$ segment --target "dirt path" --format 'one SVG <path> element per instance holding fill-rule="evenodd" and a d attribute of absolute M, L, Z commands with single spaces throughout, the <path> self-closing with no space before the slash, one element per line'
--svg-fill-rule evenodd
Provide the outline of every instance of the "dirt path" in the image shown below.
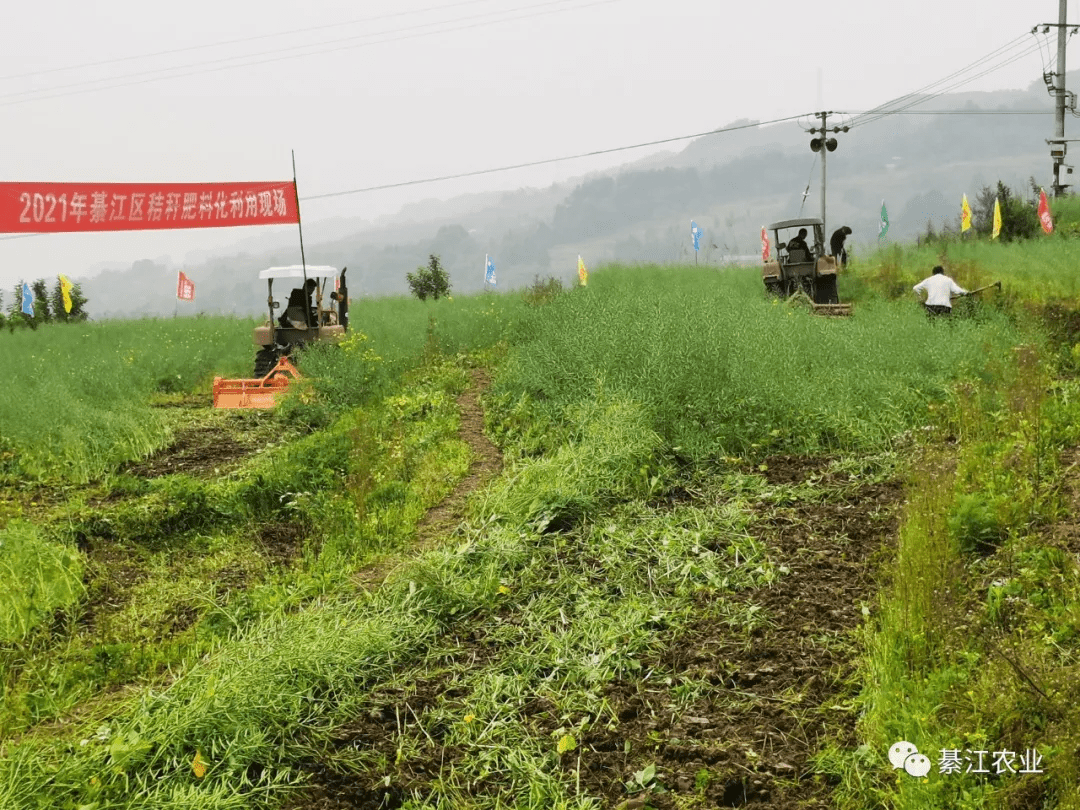
<path fill-rule="evenodd" d="M 425 548 L 447 533 L 462 520 L 465 501 L 471 493 L 483 486 L 502 470 L 502 459 L 499 451 L 483 432 L 484 423 L 483 412 L 479 398 L 492 383 L 486 369 L 474 368 L 471 372 L 471 386 L 457 398 L 457 402 L 461 416 L 459 437 L 468 443 L 473 455 L 473 460 L 466 475 L 442 502 L 428 511 L 417 527 L 419 547 Z"/>
<path fill-rule="evenodd" d="M 502 457 L 498 450 L 483 432 L 484 420 L 480 397 L 491 384 L 491 377 L 484 368 L 475 368 L 470 371 L 471 384 L 457 399 L 460 416 L 459 438 L 469 444 L 473 458 L 467 473 L 441 502 L 430 509 L 417 525 L 417 541 L 405 552 L 411 557 L 434 546 L 449 534 L 464 517 L 464 508 L 469 495 L 483 486 L 502 470 Z M 359 587 L 370 588 L 382 583 L 391 569 L 401 561 L 399 554 L 366 567 L 353 577 Z"/>

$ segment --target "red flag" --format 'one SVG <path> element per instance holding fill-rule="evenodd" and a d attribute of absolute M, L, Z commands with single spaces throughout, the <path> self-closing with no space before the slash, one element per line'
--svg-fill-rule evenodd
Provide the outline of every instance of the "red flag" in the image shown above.
<path fill-rule="evenodd" d="M 293 181 L 279 182 L 219 183 L 0 183 L 0 233 L 80 232 L 218 227 L 277 224 L 297 224 L 299 218 Z"/>
<path fill-rule="evenodd" d="M 1044 190 L 1041 189 L 1038 207 L 1038 216 L 1042 225 L 1043 230 L 1048 234 L 1053 233 L 1053 223 L 1049 208 L 1047 197 Z"/>
<path fill-rule="evenodd" d="M 181 300 L 193 301 L 195 296 L 195 285 L 181 270 L 178 275 L 177 294 L 177 298 Z"/>
<path fill-rule="evenodd" d="M 762 226 L 761 233 L 762 255 L 763 262 L 768 262 L 770 257 L 770 243 L 765 226 Z"/>

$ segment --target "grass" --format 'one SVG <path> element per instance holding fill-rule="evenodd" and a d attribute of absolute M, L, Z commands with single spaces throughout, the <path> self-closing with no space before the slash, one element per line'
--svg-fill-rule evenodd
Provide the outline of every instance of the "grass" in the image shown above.
<path fill-rule="evenodd" d="M 692 461 L 773 452 L 812 453 L 879 448 L 925 419 L 927 404 L 944 401 L 953 382 L 985 374 L 991 359 L 1008 353 L 1022 333 L 1000 313 L 938 329 L 915 309 L 877 301 L 860 304 L 854 318 L 829 320 L 765 299 L 753 271 L 607 267 L 587 289 L 559 298 L 534 316 L 523 339 L 515 344 L 511 364 L 499 387 L 513 400 L 526 396 L 554 420 L 566 405 L 591 403 L 602 391 L 626 395 L 646 408 L 651 427 L 677 455 Z"/>
<path fill-rule="evenodd" d="M 82 567 L 78 555 L 71 549 L 43 538 L 32 524 L 17 521 L 9 524 L 0 531 L 0 643 L 18 642 L 25 638 L 35 626 L 49 619 L 56 610 L 74 605 L 83 594 L 81 579 Z"/>
<path fill-rule="evenodd" d="M 77 743 L 30 740 L 11 749 L 0 765 L 0 797 L 21 807 L 139 802 L 159 807 L 220 807 L 276 796 L 296 778 L 295 766 L 323 746 L 332 729 L 363 709 L 373 688 L 392 683 L 407 668 L 440 655 L 435 642 L 448 628 L 508 611 L 521 617 L 492 639 L 509 650 L 490 670 L 466 676 L 470 722 L 435 713 L 420 722 L 448 722 L 454 729 L 445 742 L 484 753 L 448 775 L 440 790 L 445 801 L 454 802 L 474 779 L 497 775 L 506 782 L 505 794 L 534 807 L 595 806 L 587 797 L 572 797 L 558 768 L 558 744 L 566 733 L 539 739 L 515 719 L 513 710 L 530 690 L 553 694 L 562 710 L 574 716 L 600 709 L 594 690 L 615 678 L 638 676 L 641 656 L 688 617 L 693 600 L 703 589 L 728 591 L 774 577 L 765 557 L 740 531 L 744 518 L 731 506 L 657 513 L 640 502 L 626 506 L 578 538 L 552 544 L 531 511 L 515 508 L 515 492 L 497 489 L 482 504 L 460 547 L 430 553 L 363 598 L 329 595 L 294 612 L 267 617 L 188 668 L 163 691 L 152 692 Z M 557 484 L 570 502 L 633 491 L 640 486 L 636 467 L 642 450 L 626 447 L 625 438 L 638 430 L 640 415 L 626 408 L 601 415 L 596 424 L 620 423 L 567 450 L 561 462 L 583 469 L 585 460 L 598 455 L 609 459 L 606 475 L 563 480 L 564 469 L 539 459 L 524 463 L 518 473 L 545 492 Z M 206 766 L 206 774 L 193 784 L 192 763 L 197 755 Z"/>
<path fill-rule="evenodd" d="M 862 634 L 860 748 L 856 751 L 827 748 L 818 756 L 819 767 L 839 780 L 838 807 L 888 806 L 916 810 L 942 807 L 975 808 L 1076 807 L 1080 801 L 1072 755 L 1080 738 L 1080 715 L 1075 710 L 1078 655 L 1074 617 L 1080 601 L 1080 567 L 1055 528 L 1076 506 L 1062 499 L 1072 471 L 1060 464 L 1077 444 L 1075 380 L 1053 378 L 1072 361 L 1028 343 L 1015 348 L 989 367 L 985 380 L 956 385 L 948 403 L 934 414 L 927 447 L 911 461 L 907 507 L 887 584 Z M 970 286 L 1005 266 L 1038 293 L 1006 306 L 1026 309 L 1051 298 L 1076 296 L 1067 284 L 1054 286 L 1062 268 L 1050 260 L 1065 255 L 1063 242 L 1048 240 L 1032 245 L 948 245 L 949 256 L 963 255 L 970 264 Z M 961 759 L 976 750 L 1038 751 L 1045 774 L 978 779 L 972 774 L 937 774 L 940 751 L 957 751 Z M 897 740 L 908 740 L 930 755 L 935 767 L 931 778 L 887 777 L 886 750 Z M 891 249 L 873 283 L 877 284 L 926 259 L 925 251 Z"/>
<path fill-rule="evenodd" d="M 6 415 L 0 427 L 0 471 L 13 480 L 41 479 L 58 476 L 82 484 L 107 472 L 123 461 L 146 456 L 169 438 L 164 419 L 148 405 L 152 395 L 195 390 L 208 391 L 213 375 L 247 375 L 251 351 L 242 338 L 250 333 L 251 321 L 213 317 L 189 319 L 153 319 L 42 325 L 39 329 L 0 335 L 5 349 L 0 367 L 7 383 L 0 394 L 0 410 Z"/>
<path fill-rule="evenodd" d="M 1075 807 L 1076 669 L 1080 654 L 1080 580 L 1074 558 L 1050 530 L 1069 506 L 1062 452 L 1077 441 L 1076 385 L 1054 379 L 1061 366 L 1020 306 L 984 307 L 978 317 L 933 325 L 911 303 L 888 300 L 930 254 L 890 250 L 840 293 L 857 299 L 854 318 L 828 321 L 765 299 L 755 272 L 613 266 L 592 274 L 589 288 L 529 298 L 487 295 L 424 303 L 401 299 L 357 302 L 346 345 L 305 356 L 308 381 L 271 420 L 293 433 L 222 477 L 111 478 L 42 509 L 31 529 L 14 500 L 4 505 L 5 534 L 21 539 L 11 579 L 49 583 L 1 614 L 15 631 L 3 647 L 5 750 L 0 762 L 0 806 L 87 808 L 276 806 L 319 763 L 409 807 L 600 807 L 607 799 L 589 764 L 636 719 L 620 715 L 626 692 L 673 715 L 650 720 L 607 777 L 622 795 L 660 798 L 678 777 L 658 753 L 669 743 L 691 758 L 709 746 L 664 729 L 716 697 L 718 671 L 686 673 L 664 661 L 687 627 L 708 621 L 750 651 L 773 620 L 744 594 L 789 574 L 748 531 L 750 517 L 800 504 L 834 503 L 838 513 L 858 490 L 822 482 L 841 473 L 860 485 L 887 479 L 898 464 L 907 465 L 909 496 L 883 590 L 856 640 L 825 633 L 811 643 L 846 650 L 857 640 L 862 658 L 849 696 L 819 713 L 859 711 L 857 748 L 835 742 L 818 753 L 817 772 L 837 780 L 836 801 L 847 807 Z M 420 519 L 468 470 L 469 451 L 457 437 L 456 402 L 477 349 L 502 363 L 486 407 L 490 430 L 506 449 L 506 472 L 470 502 L 467 520 L 443 547 L 400 565 L 382 588 L 358 589 L 349 576 L 383 552 L 409 547 Z M 1024 783 L 896 779 L 884 759 L 888 745 L 902 737 L 924 748 L 1028 743 L 1047 753 L 1048 776 L 1036 797 Z M 775 454 L 827 455 L 823 475 L 788 487 L 762 484 Z M 703 765 L 677 799 L 686 807 L 707 807 L 724 790 L 722 770 Z M 7 464 L 53 476 L 59 461 L 12 434 Z M 301 540 L 284 566 L 260 550 L 260 532 L 293 526 Z M 109 437 L 104 416 L 95 458 L 104 470 L 141 449 Z M 977 245 L 957 259 L 967 285 L 997 269 Z M 205 384 L 206 355 L 180 376 L 188 390 Z M 123 560 L 133 575 L 117 595 L 108 569 Z M 89 636 L 80 629 L 79 604 L 97 609 Z M 127 379 L 112 358 L 98 369 L 102 380 Z M 165 428 L 147 416 L 147 442 L 159 441 Z M 108 414 L 107 384 L 93 405 Z M 808 706 L 805 723 L 828 724 Z M 126 697 L 101 697 L 126 684 Z"/>
<path fill-rule="evenodd" d="M 457 437 L 458 419 L 453 394 L 465 385 L 464 371 L 451 362 L 422 367 L 402 380 L 407 387 L 387 403 L 349 412 L 330 428 L 256 453 L 229 477 L 210 481 L 177 474 L 146 480 L 123 475 L 60 504 L 33 531 L 15 519 L 2 534 L 7 552 L 12 538 L 22 541 L 20 554 L 5 559 L 17 575 L 0 601 L 0 616 L 19 631 L 12 644 L 0 646 L 3 693 L 0 703 L 0 724 L 8 734 L 62 716 L 100 691 L 131 683 L 150 683 L 207 653 L 266 618 L 288 612 L 313 599 L 351 587 L 344 574 L 411 541 L 419 517 L 448 493 L 469 464 L 468 451 Z M 73 570 L 67 580 L 57 574 L 55 557 Z M 50 628 L 49 621 L 63 603 L 66 620 Z M 41 580 L 50 583 L 49 595 L 33 584 Z"/>

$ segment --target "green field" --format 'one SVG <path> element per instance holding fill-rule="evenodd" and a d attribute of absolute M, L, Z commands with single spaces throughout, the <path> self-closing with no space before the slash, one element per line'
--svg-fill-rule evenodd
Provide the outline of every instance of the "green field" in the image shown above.
<path fill-rule="evenodd" d="M 887 246 L 856 264 L 839 288 L 855 315 L 833 320 L 764 296 L 757 269 L 604 266 L 586 286 L 420 302 L 404 298 L 357 302 L 346 342 L 299 358 L 305 378 L 276 412 L 214 412 L 208 405 L 212 376 L 250 373 L 250 321 L 202 318 L 60 325 L 5 335 L 0 519 L 0 808 L 701 808 L 705 807 L 1079 808 L 1077 676 L 1080 630 L 1078 404 L 1072 209 L 1059 208 L 1059 234 L 1029 243 L 946 242 L 924 247 Z M 968 287 L 1002 279 L 1004 284 L 948 322 L 928 322 L 909 289 L 941 261 Z M 1040 774 L 942 773 L 940 750 L 1038 752 Z M 934 753 L 934 770 L 921 780 L 889 765 L 888 747 L 901 739 Z"/>

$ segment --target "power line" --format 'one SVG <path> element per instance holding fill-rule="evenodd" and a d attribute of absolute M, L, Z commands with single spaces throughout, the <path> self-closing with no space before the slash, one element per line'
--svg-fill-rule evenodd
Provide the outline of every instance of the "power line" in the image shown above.
<path fill-rule="evenodd" d="M 302 197 L 300 201 L 307 201 L 437 182 L 531 167 L 669 143 L 744 129 L 770 125 L 800 119 L 810 114 L 801 114 L 766 121 L 718 129 L 700 133 L 605 149 L 572 155 L 461 173 L 321 194 Z M 946 110 L 942 111 L 901 111 L 885 114 L 944 115 L 1044 115 L 1053 114 L 1053 110 L 1027 110 L 1021 111 L 999 110 Z"/>
<path fill-rule="evenodd" d="M 920 110 L 900 109 L 883 113 L 881 117 L 893 115 L 1050 115 L 1054 114 L 1054 109 L 1038 110 L 986 110 L 982 109 L 970 110 Z M 867 111 L 862 112 L 848 112 L 842 114 L 857 115 L 867 115 Z"/>
<path fill-rule="evenodd" d="M 0 81 L 4 81 L 103 66 L 125 62 L 156 58 L 162 56 L 215 48 L 238 44 L 288 36 L 333 28 L 339 29 L 344 27 L 399 17 L 488 2 L 492 0 L 462 0 L 458 2 L 443 5 L 350 20 L 340 22 L 222 41 L 109 59 L 4 76 L 0 76 Z"/>
<path fill-rule="evenodd" d="M 1021 45 L 1027 35 L 1023 35 L 994 50 L 961 69 L 923 87 L 885 103 L 854 120 L 851 124 L 852 128 L 878 120 L 886 115 L 903 111 L 941 96 L 980 77 L 997 70 L 1034 52 L 1038 46 Z M 1003 57 L 1019 46 L 1024 48 L 1020 53 L 1009 56 L 974 75 L 959 78 L 965 74 L 981 67 L 996 58 Z M 925 92 L 933 88 L 941 88 L 931 93 Z"/>
<path fill-rule="evenodd" d="M 314 48 L 301 53 L 281 55 L 281 50 L 261 52 L 127 74 L 27 91 L 20 91 L 1 95 L 0 107 L 137 85 L 300 58 L 488 26 L 506 22 L 512 22 L 619 2 L 624 0 L 596 0 L 568 7 L 537 11 L 525 15 L 516 12 L 562 4 L 572 0 L 548 0 L 541 3 L 434 23 L 427 23 L 374 34 L 366 34 L 300 46 L 294 46 L 285 50 L 297 51 Z M 357 40 L 439 25 L 484 17 L 494 14 L 514 15 L 449 27 L 363 42 Z M 208 68 L 164 75 L 156 75 L 208 64 L 217 66 Z M 136 79 L 132 81 L 115 81 L 126 78 Z M 238 62 L 243 59 L 254 59 L 254 61 Z M 66 90 L 69 92 L 51 92 L 56 90 Z M 113 83 L 91 86 L 102 82 Z M 235 62 L 235 64 L 219 64 L 224 62 Z M 263 59 L 255 58 L 261 56 L 270 57 Z M 322 45 L 336 45 L 328 48 Z"/>
<path fill-rule="evenodd" d="M 1024 36 L 1019 36 L 999 47 L 970 64 L 944 77 L 906 94 L 886 102 L 868 111 L 866 116 L 887 110 L 891 106 L 903 103 L 910 99 L 960 75 L 981 64 L 1001 52 L 1012 48 L 1023 40 Z"/>
<path fill-rule="evenodd" d="M 549 164 L 669 143 L 717 134 L 774 124 L 802 118 L 804 114 L 755 123 L 723 128 L 695 134 L 679 136 L 635 144 L 598 150 L 577 154 L 499 167 L 442 176 L 321 194 L 304 197 L 300 201 L 307 201 L 389 189 L 482 175 Z"/>

